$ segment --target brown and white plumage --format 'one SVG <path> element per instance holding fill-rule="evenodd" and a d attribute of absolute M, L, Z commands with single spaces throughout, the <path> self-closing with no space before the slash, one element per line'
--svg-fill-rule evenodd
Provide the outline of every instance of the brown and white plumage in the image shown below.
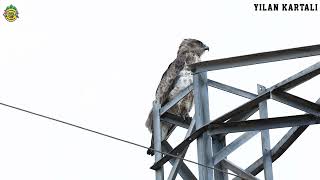
<path fill-rule="evenodd" d="M 191 84 L 193 80 L 191 72 L 188 65 L 195 63 L 200 61 L 200 57 L 205 51 L 210 49 L 200 41 L 195 39 L 186 39 L 181 42 L 177 55 L 177 58 L 170 64 L 168 68 L 163 75 L 157 89 L 156 94 L 156 101 L 160 103 L 161 107 L 171 100 L 182 90 Z M 178 103 L 168 110 L 168 112 L 185 118 L 189 117 L 189 113 L 192 107 L 193 101 L 193 95 L 194 94 L 190 93 L 180 101 Z M 161 123 L 161 128 L 162 140 L 166 140 L 172 131 L 175 127 L 174 125 L 167 123 Z M 153 123 L 152 112 L 150 112 L 148 118 L 146 122 L 146 126 L 151 133 L 153 128 L 152 123 Z M 148 150 L 148 154 L 153 154 L 153 150 Z M 151 147 L 153 147 L 153 138 L 152 140 Z"/>

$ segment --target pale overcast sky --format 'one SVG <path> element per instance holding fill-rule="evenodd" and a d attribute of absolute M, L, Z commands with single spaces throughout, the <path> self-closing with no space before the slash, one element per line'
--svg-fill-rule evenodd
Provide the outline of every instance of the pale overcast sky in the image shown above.
<path fill-rule="evenodd" d="M 254 1 L 245 0 L 239 1 L 161 1 L 156 2 L 137 0 L 102 1 L 50 0 L 1 0 L 0 5 L 0 15 L 10 3 L 17 7 L 20 18 L 12 23 L 7 22 L 1 14 L 0 21 L 0 102 L 7 103 L 135 142 L 149 147 L 151 136 L 144 124 L 152 104 L 156 88 L 163 72 L 175 57 L 180 42 L 185 38 L 198 38 L 210 47 L 210 51 L 203 56 L 203 60 L 208 60 L 260 52 L 319 44 L 320 40 L 319 12 L 254 12 Z M 147 156 L 146 150 L 35 116 L 0 106 L 0 179 L 11 180 L 31 179 L 36 180 L 59 180 L 154 179 L 154 171 L 149 169 L 155 158 Z M 318 57 L 210 72 L 208 78 L 256 93 L 256 83 L 269 87 L 278 82 L 319 61 Z M 307 179 L 317 179 L 320 146 L 317 141 L 319 136 L 319 126 L 314 125 L 307 130 L 274 165 L 274 179 L 294 180 Z M 229 111 L 248 100 L 216 90 L 210 89 L 210 114 L 212 119 Z M 231 155 L 229 159 L 245 169 L 261 155 L 260 136 L 256 137 Z M 289 92 L 315 102 L 319 97 L 319 88 L 320 78 L 317 77 Z M 269 116 L 278 116 L 303 113 L 278 103 L 269 100 Z M 174 145 L 182 141 L 186 131 L 178 128 L 169 141 Z M 274 145 L 288 129 L 271 131 L 271 144 Z M 193 143 L 186 157 L 197 161 L 195 148 Z M 197 169 L 196 165 L 188 164 L 196 175 Z M 228 136 L 228 143 L 238 135 Z M 165 172 L 168 174 L 170 165 L 165 165 Z M 258 177 L 264 177 L 261 172 Z M 285 1 L 271 1 L 281 3 Z"/>

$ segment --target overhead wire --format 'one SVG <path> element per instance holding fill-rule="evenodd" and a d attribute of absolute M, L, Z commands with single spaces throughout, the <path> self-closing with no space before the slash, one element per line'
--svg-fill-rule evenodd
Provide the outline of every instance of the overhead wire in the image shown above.
<path fill-rule="evenodd" d="M 142 148 L 146 149 L 150 149 L 158 153 L 162 153 L 161 154 L 170 156 L 174 158 L 177 158 L 190 163 L 198 165 L 204 167 L 221 172 L 227 174 L 244 179 L 248 179 L 242 176 L 222 170 L 218 168 L 213 167 L 202 164 L 195 161 L 189 160 L 176 155 L 161 151 L 157 150 L 153 148 L 142 145 L 131 141 L 120 138 L 104 133 L 100 132 L 87 128 L 71 123 L 54 118 L 31 111 L 21 108 L 4 103 L 1 103 L 0 101 L 0 105 L 4 106 L 20 111 L 37 116 L 54 121 L 70 126 L 87 131 L 93 133 L 100 135 L 119 141 Z"/>

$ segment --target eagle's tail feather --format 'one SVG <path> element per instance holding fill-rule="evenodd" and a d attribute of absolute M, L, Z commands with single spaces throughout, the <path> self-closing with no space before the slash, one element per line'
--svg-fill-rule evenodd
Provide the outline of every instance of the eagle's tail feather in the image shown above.
<path fill-rule="evenodd" d="M 153 134 L 153 117 L 152 110 L 151 110 L 148 116 L 148 118 L 146 122 L 145 121 L 145 125 L 152 134 L 151 143 L 150 147 L 147 151 L 147 154 L 153 156 L 154 154 L 154 149 L 153 151 L 154 147 Z"/>
<path fill-rule="evenodd" d="M 147 122 L 146 120 L 145 125 L 152 134 L 153 124 L 153 119 L 152 110 L 151 110 L 148 117 Z"/>
<path fill-rule="evenodd" d="M 153 156 L 154 154 L 154 150 L 153 131 L 153 115 L 151 110 L 148 117 L 148 118 L 145 124 L 145 125 L 152 134 L 151 142 L 151 146 L 150 147 L 147 151 L 147 154 Z M 176 127 L 177 126 L 167 123 L 161 123 L 161 140 L 167 140 L 168 138 Z"/>
<path fill-rule="evenodd" d="M 161 132 L 162 134 L 161 141 L 167 140 L 168 139 L 170 135 L 176 127 L 176 126 L 163 123 L 162 125 L 163 127 L 161 128 Z M 154 137 L 152 133 L 151 144 L 150 148 L 147 150 L 147 154 L 153 156 L 154 154 Z"/>

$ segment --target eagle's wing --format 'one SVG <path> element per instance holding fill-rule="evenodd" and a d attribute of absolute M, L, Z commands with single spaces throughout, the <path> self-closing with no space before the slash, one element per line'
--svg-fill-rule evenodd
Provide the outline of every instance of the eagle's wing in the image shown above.
<path fill-rule="evenodd" d="M 161 105 L 162 106 L 166 103 L 168 102 L 169 95 L 172 89 L 173 89 L 180 72 L 184 67 L 186 60 L 187 56 L 178 56 L 169 66 L 167 70 L 164 73 L 158 86 L 156 93 L 156 99 Z"/>
<path fill-rule="evenodd" d="M 161 105 L 162 106 L 166 104 L 169 100 L 169 95 L 172 89 L 175 87 L 176 81 L 178 79 L 180 71 L 183 70 L 185 64 L 190 56 L 182 55 L 180 55 L 172 62 L 164 73 L 157 88 L 156 95 L 156 99 Z M 161 139 L 167 139 L 173 131 L 175 127 L 177 126 L 166 123 L 163 122 L 162 127 L 162 136 L 164 136 L 165 137 Z M 152 116 L 152 111 L 150 111 L 148 118 L 146 122 L 146 128 L 147 126 L 151 133 L 153 128 L 152 123 L 153 123 Z M 153 137 L 152 135 L 151 143 L 151 147 L 152 148 L 148 149 L 147 154 L 149 154 L 153 155 L 154 153 L 152 149 L 154 145 L 153 142 Z"/>

